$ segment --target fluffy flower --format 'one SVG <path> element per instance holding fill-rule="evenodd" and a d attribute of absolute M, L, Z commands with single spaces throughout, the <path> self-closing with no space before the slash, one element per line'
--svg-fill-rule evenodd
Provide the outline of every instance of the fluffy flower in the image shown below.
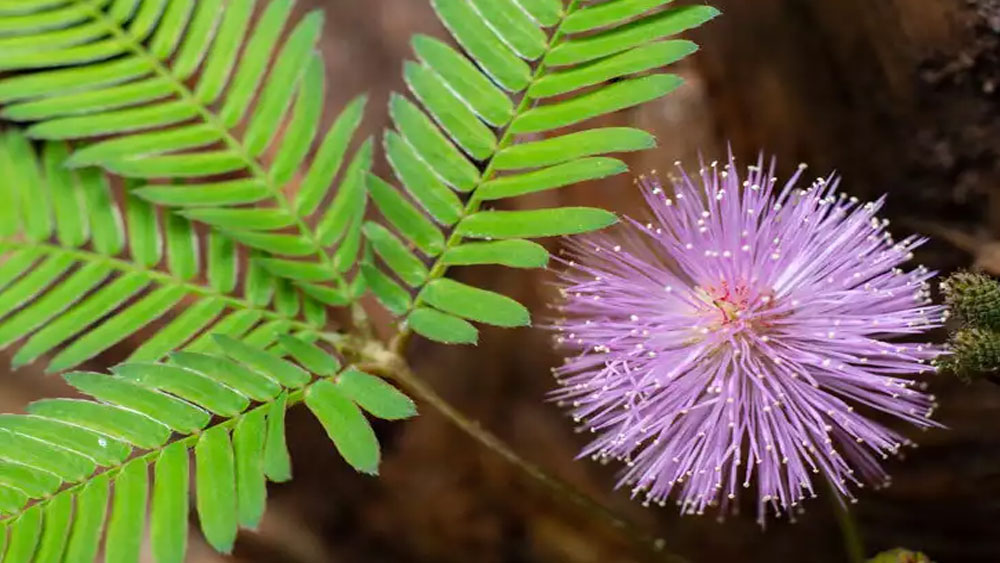
<path fill-rule="evenodd" d="M 704 166 L 694 180 L 679 169 L 666 192 L 656 177 L 639 179 L 654 220 L 645 224 L 629 219 L 617 230 L 571 239 L 560 286 L 562 297 L 556 340 L 574 352 L 554 373 L 560 386 L 553 395 L 594 438 L 580 455 L 625 462 L 619 486 L 632 486 L 632 494 L 663 505 L 672 493 L 683 512 L 701 514 L 709 505 L 735 509 L 739 490 L 755 486 L 758 518 L 762 523 L 770 506 L 778 514 L 817 492 L 827 479 L 840 494 L 854 500 L 851 485 L 889 483 L 879 461 L 911 442 L 884 424 L 892 416 L 926 429 L 935 403 L 910 376 L 927 372 L 939 348 L 909 341 L 943 322 L 944 308 L 929 303 L 928 281 L 935 274 L 922 267 L 906 272 L 898 268 L 924 240 L 913 236 L 895 242 L 877 215 L 885 198 L 869 204 L 836 192 L 840 180 L 831 176 L 798 188 L 805 165 L 782 186 L 761 159 L 741 177 L 731 157 L 728 164 Z"/>

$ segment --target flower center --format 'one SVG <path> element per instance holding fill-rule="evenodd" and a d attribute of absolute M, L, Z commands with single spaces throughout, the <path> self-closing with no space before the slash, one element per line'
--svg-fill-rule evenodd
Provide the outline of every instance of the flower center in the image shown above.
<path fill-rule="evenodd" d="M 745 283 L 731 283 L 725 280 L 717 285 L 698 287 L 696 292 L 704 302 L 702 313 L 704 321 L 698 324 L 703 333 L 705 328 L 712 332 L 725 332 L 733 335 L 746 331 L 751 331 L 759 334 L 769 327 L 765 312 L 770 309 L 771 299 L 769 295 L 755 295 Z"/>

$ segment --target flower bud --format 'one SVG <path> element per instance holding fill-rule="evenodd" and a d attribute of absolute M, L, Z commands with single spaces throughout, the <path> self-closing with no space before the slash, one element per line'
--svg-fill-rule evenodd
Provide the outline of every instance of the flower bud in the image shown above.
<path fill-rule="evenodd" d="M 966 381 L 983 377 L 994 377 L 1000 370 L 1000 332 L 982 328 L 971 327 L 962 329 L 953 334 L 949 345 L 950 353 L 942 356 L 936 361 L 939 367 L 945 370 L 954 372 L 958 377 Z"/>
<path fill-rule="evenodd" d="M 951 312 L 963 322 L 972 326 L 1000 330 L 1000 283 L 985 274 L 969 272 L 959 272 L 952 275 L 943 282 L 941 286 L 945 294 L 946 302 Z"/>

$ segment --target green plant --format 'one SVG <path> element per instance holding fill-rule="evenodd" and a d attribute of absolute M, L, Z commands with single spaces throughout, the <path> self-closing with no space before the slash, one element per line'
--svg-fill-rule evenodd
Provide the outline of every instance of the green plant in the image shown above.
<path fill-rule="evenodd" d="M 0 466 L 0 510 L 20 515 L 11 522 L 6 561 L 87 561 L 95 558 L 104 529 L 106 561 L 137 560 L 148 508 L 152 550 L 158 561 L 184 561 L 188 529 L 189 489 L 196 490 L 196 507 L 205 539 L 219 551 L 230 552 L 239 526 L 255 528 L 262 516 L 266 497 L 265 480 L 282 481 L 291 478 L 291 465 L 285 445 L 284 418 L 286 407 L 303 401 L 322 423 L 345 460 L 359 471 L 377 474 L 379 451 L 377 440 L 361 409 L 376 417 L 395 420 L 415 415 L 414 403 L 383 380 L 352 368 L 342 370 L 339 360 L 307 342 L 286 335 L 281 338 L 282 349 L 320 378 L 314 380 L 306 370 L 239 340 L 217 334 L 214 339 L 229 357 L 192 352 L 171 353 L 170 363 L 138 362 L 117 365 L 112 376 L 86 372 L 70 372 L 63 377 L 77 390 L 97 400 L 47 399 L 30 404 L 27 415 L 0 416 L 0 436 L 5 454 Z M 192 449 L 196 468 L 194 484 L 189 482 L 189 459 Z M 153 468 L 152 495 L 149 490 L 149 467 Z"/>
<path fill-rule="evenodd" d="M 617 0 L 601 3 L 553 0 L 434 0 L 432 4 L 460 47 L 421 35 L 412 40 L 419 61 L 404 64 L 404 76 L 417 103 L 395 93 L 388 104 L 395 128 L 384 133 L 382 146 L 403 190 L 371 174 L 375 142 L 355 139 L 366 103 L 361 96 L 346 106 L 322 134 L 324 71 L 316 46 L 323 20 L 315 11 L 290 27 L 291 0 L 272 0 L 258 7 L 250 0 L 0 0 L 0 118 L 10 123 L 0 142 L 0 261 L 0 346 L 15 346 L 17 366 L 49 356 L 48 371 L 70 370 L 127 338 L 142 342 L 112 375 L 68 373 L 68 383 L 105 404 L 60 400 L 36 402 L 29 417 L 6 416 L 0 455 L 21 471 L 0 476 L 1 524 L 10 530 L 6 561 L 55 561 L 92 550 L 101 526 L 96 503 L 115 487 L 105 546 L 108 561 L 134 561 L 142 528 L 139 514 L 148 497 L 142 473 L 155 461 L 150 527 L 158 561 L 183 559 L 184 482 L 179 469 L 194 447 L 197 490 L 216 491 L 217 506 L 196 502 L 206 539 L 220 551 L 230 550 L 237 525 L 254 526 L 262 507 L 262 477 L 285 478 L 279 428 L 284 406 L 302 400 L 321 420 L 344 458 L 359 471 L 376 472 L 377 443 L 358 407 L 388 419 L 413 415 L 408 399 L 373 374 L 392 379 L 557 493 L 629 530 L 629 525 L 526 462 L 444 402 L 409 369 L 403 353 L 411 331 L 440 342 L 473 343 L 479 337 L 472 321 L 516 327 L 530 323 L 527 309 L 507 297 L 444 277 L 452 264 L 543 268 L 549 253 L 530 239 L 582 232 L 607 226 L 617 219 L 605 210 L 572 207 L 524 211 L 485 210 L 486 203 L 625 172 L 626 164 L 606 154 L 651 148 L 656 142 L 647 132 L 629 128 L 580 128 L 581 122 L 663 96 L 681 84 L 676 75 L 648 73 L 694 52 L 694 43 L 665 38 L 708 21 L 718 13 L 705 6 L 665 7 L 669 0 Z M 361 298 L 368 291 L 401 322 L 392 343 L 374 337 Z M 84 429 L 64 436 L 50 433 L 68 421 Z M 72 472 L 53 466 L 55 452 L 76 464 Z M 116 446 L 115 457 L 92 445 L 95 438 Z M 381 220 L 366 208 L 370 196 Z M 96 409 L 116 416 L 95 420 Z"/>
<path fill-rule="evenodd" d="M 564 8 L 558 0 L 522 0 L 520 11 L 515 0 L 433 0 L 436 12 L 472 60 L 440 41 L 419 35 L 412 42 L 420 63 L 406 62 L 403 76 L 423 110 L 402 95 L 394 94 L 388 106 L 396 129 L 384 134 L 384 151 L 397 176 L 417 206 L 375 176 L 368 187 L 377 208 L 408 244 L 424 256 L 419 258 L 377 224 L 366 224 L 365 234 L 384 263 L 415 295 L 384 275 L 381 269 L 361 266 L 372 291 L 389 310 L 407 320 L 395 343 L 400 352 L 410 330 L 437 341 L 473 343 L 478 332 L 467 320 L 503 326 L 528 325 L 530 313 L 514 300 L 445 278 L 448 266 L 489 264 L 520 268 L 545 267 L 549 256 L 543 247 L 526 239 L 580 233 L 605 227 L 617 221 L 613 214 L 600 209 L 572 207 L 515 211 L 483 209 L 484 204 L 626 172 L 627 166 L 619 160 L 601 155 L 652 148 L 656 140 L 645 131 L 629 128 L 589 128 L 538 140 L 537 136 L 663 96 L 682 82 L 675 74 L 648 74 L 631 79 L 632 74 L 662 67 L 693 52 L 697 47 L 688 40 L 660 40 L 705 22 L 719 13 L 708 6 L 685 6 L 650 13 L 668 1 L 622 1 L 586 6 L 574 0 Z M 480 32 L 482 20 L 495 34 Z"/>

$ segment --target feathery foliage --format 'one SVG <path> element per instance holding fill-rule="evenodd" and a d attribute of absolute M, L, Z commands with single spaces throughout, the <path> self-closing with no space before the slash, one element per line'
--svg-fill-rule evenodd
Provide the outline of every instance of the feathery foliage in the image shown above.
<path fill-rule="evenodd" d="M 281 336 L 282 347 L 300 366 L 235 339 L 221 335 L 214 338 L 225 355 L 184 352 L 172 353 L 169 362 L 130 362 L 113 367 L 113 375 L 75 371 L 64 376 L 69 384 L 92 399 L 46 399 L 29 404 L 26 415 L 0 415 L 0 538 L 6 539 L 5 561 L 94 561 L 104 536 L 105 562 L 137 562 L 146 526 L 157 563 L 183 562 L 187 540 L 190 492 L 205 540 L 220 552 L 231 552 L 239 527 L 255 528 L 263 515 L 266 499 L 266 482 L 291 479 L 291 467 L 284 434 L 284 416 L 287 407 L 302 401 L 318 419 L 344 459 L 359 472 L 377 474 L 380 455 L 378 442 L 365 414 L 392 421 L 415 415 L 414 403 L 384 380 L 349 367 L 343 370 L 339 360 L 316 346 L 290 336 Z M 195 470 L 193 482 L 188 471 L 193 457 Z"/>
<path fill-rule="evenodd" d="M 14 366 L 27 364 L 67 343 L 48 363 L 49 372 L 75 367 L 162 317 L 173 317 L 132 352 L 131 361 L 157 360 L 176 348 L 205 351 L 214 347 L 206 331 L 229 335 L 261 348 L 269 347 L 279 335 L 293 331 L 313 340 L 325 329 L 325 306 L 308 295 L 303 300 L 284 279 L 276 278 L 255 260 L 241 270 L 234 241 L 214 231 L 199 237 L 189 219 L 167 213 L 162 219 L 154 206 L 129 192 L 120 206 L 113 198 L 107 177 L 97 168 L 70 169 L 62 166 L 68 150 L 64 142 L 45 142 L 39 162 L 27 138 L 12 129 L 0 136 L 0 174 L 6 185 L 0 192 L 0 313 L 0 349 L 24 339 L 13 359 Z"/>
<path fill-rule="evenodd" d="M 361 222 L 366 203 L 364 177 L 371 164 L 371 142 L 366 140 L 349 160 L 346 155 L 363 113 L 364 97 L 350 103 L 324 135 L 317 135 L 323 109 L 324 65 L 314 48 L 324 20 L 320 11 L 309 13 L 281 40 L 293 4 L 292 0 L 272 0 L 266 4 L 251 30 L 255 0 L 81 0 L 73 2 L 0 2 L 0 71 L 19 71 L 0 80 L 0 118 L 26 123 L 28 137 L 52 140 L 97 140 L 76 151 L 66 160 L 70 167 L 96 166 L 142 182 L 132 193 L 150 202 L 174 208 L 180 216 L 208 224 L 245 245 L 274 255 L 258 262 L 270 271 L 295 282 L 302 290 L 332 305 L 347 305 L 363 290 L 360 279 L 352 285 L 346 277 L 359 252 Z M 304 166 L 295 197 L 286 188 Z M 339 171 L 342 180 L 335 196 L 331 189 Z"/>
<path fill-rule="evenodd" d="M 17 344 L 16 366 L 50 355 L 49 372 L 70 369 L 140 332 L 145 340 L 112 374 L 66 373 L 69 384 L 95 400 L 53 399 L 30 404 L 27 415 L 0 415 L 0 555 L 4 561 L 90 561 L 102 546 L 107 561 L 136 562 L 146 525 L 157 562 L 184 560 L 190 494 L 207 542 L 222 552 L 231 550 L 238 529 L 260 522 L 267 482 L 291 477 L 283 424 L 285 408 L 301 401 L 315 414 L 346 461 L 360 472 L 376 473 L 380 449 L 365 414 L 394 421 L 416 414 L 411 401 L 383 380 L 349 367 L 311 342 L 319 340 L 358 360 L 367 348 L 385 350 L 359 326 L 349 335 L 326 332 L 327 307 L 353 306 L 366 290 L 415 332 L 441 342 L 475 342 L 479 334 L 470 321 L 504 326 L 530 323 L 526 308 L 507 297 L 445 278 L 449 266 L 490 264 L 518 268 L 545 267 L 547 249 L 529 239 L 585 232 L 614 223 L 614 214 L 582 206 L 507 212 L 483 208 L 488 203 L 623 173 L 627 166 L 608 154 L 651 148 L 656 140 L 633 127 L 563 129 L 666 95 L 681 79 L 655 71 L 694 52 L 693 42 L 668 38 L 716 16 L 708 6 L 669 7 L 670 0 L 431 0 L 459 48 L 423 35 L 412 41 L 419 62 L 406 62 L 404 75 L 413 99 L 393 94 L 389 107 L 394 127 L 381 143 L 402 190 L 371 174 L 373 142 L 355 140 L 366 102 L 362 96 L 349 103 L 322 133 L 325 67 L 315 48 L 323 22 L 318 11 L 289 26 L 292 0 L 63 0 L 0 0 L 0 118 L 25 128 L 0 132 L 0 349 Z M 384 222 L 365 221 L 369 194 Z M 125 179 L 121 198 L 111 188 L 117 175 Z"/>
<path fill-rule="evenodd" d="M 631 128 L 589 128 L 566 133 L 563 128 L 664 96 L 682 83 L 676 75 L 651 72 L 695 52 L 694 42 L 667 38 L 716 17 L 716 9 L 699 5 L 659 9 L 671 0 L 616 0 L 600 3 L 552 0 L 433 0 L 434 10 L 465 53 L 431 37 L 416 36 L 412 44 L 419 62 L 406 62 L 403 73 L 411 94 L 421 105 L 395 93 L 388 105 L 395 127 L 383 136 L 385 154 L 405 192 L 371 175 L 368 189 L 377 208 L 399 234 L 371 222 L 363 230 L 384 268 L 373 266 L 369 255 L 361 270 L 375 296 L 396 315 L 405 316 L 408 329 L 441 342 L 470 343 L 477 341 L 477 330 L 468 320 L 508 327 L 529 324 L 528 310 L 510 298 L 443 278 L 449 265 L 495 264 L 520 268 L 544 267 L 549 256 L 544 248 L 528 239 L 580 233 L 605 227 L 617 220 L 613 214 L 600 209 L 573 207 L 512 211 L 483 209 L 487 203 L 623 173 L 628 169 L 622 161 L 603 155 L 651 148 L 656 140 L 647 132 Z M 557 135 L 541 140 L 538 136 L 558 131 Z"/>

